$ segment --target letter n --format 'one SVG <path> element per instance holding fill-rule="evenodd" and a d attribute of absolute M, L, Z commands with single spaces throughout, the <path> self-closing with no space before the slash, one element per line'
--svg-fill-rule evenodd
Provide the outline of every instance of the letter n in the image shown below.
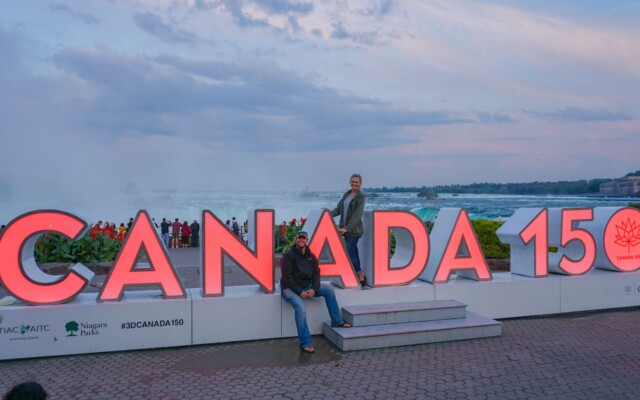
<path fill-rule="evenodd" d="M 186 292 L 168 256 L 166 249 L 162 243 L 148 213 L 144 210 L 140 210 L 137 215 L 111 271 L 107 277 L 98 297 L 98 302 L 111 301 L 119 301 L 122 297 L 126 286 L 159 285 L 165 298 L 186 298 Z M 135 267 L 143 249 L 145 250 L 149 261 L 150 268 Z"/>
<path fill-rule="evenodd" d="M 273 292 L 275 287 L 274 254 L 274 210 L 255 210 L 255 252 L 250 249 L 221 221 L 210 211 L 205 210 L 202 214 L 203 228 L 202 245 L 202 291 L 204 297 L 219 296 L 224 295 L 224 261 L 225 255 L 232 259 L 237 265 L 258 282 L 264 291 Z"/>

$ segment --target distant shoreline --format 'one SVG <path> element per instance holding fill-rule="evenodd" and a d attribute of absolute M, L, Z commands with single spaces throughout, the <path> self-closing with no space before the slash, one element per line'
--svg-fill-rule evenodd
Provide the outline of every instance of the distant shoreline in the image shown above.
<path fill-rule="evenodd" d="M 626 185 L 630 180 L 635 186 L 640 176 L 640 171 L 634 171 L 620 178 L 607 178 L 587 179 L 571 181 L 555 181 L 541 182 L 537 181 L 526 183 L 480 183 L 426 186 L 416 187 L 400 187 L 364 188 L 365 192 L 389 193 L 428 192 L 436 194 L 440 193 L 461 194 L 524 195 L 562 195 L 611 198 L 640 198 L 640 191 L 633 195 L 617 194 L 611 193 L 603 194 L 600 190 L 600 184 L 618 181 L 622 182 Z"/>

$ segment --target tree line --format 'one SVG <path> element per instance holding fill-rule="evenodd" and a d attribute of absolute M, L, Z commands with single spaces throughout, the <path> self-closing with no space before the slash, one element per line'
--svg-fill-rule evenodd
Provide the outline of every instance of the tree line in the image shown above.
<path fill-rule="evenodd" d="M 526 195 L 574 195 L 595 194 L 599 192 L 600 184 L 611 181 L 613 179 L 593 179 L 589 180 L 545 182 L 515 183 L 475 183 L 463 185 L 459 184 L 449 185 L 437 185 L 432 187 L 436 193 L 475 194 L 503 194 Z M 418 187 L 397 187 L 390 188 L 385 186 L 381 188 L 365 188 L 364 190 L 368 192 L 398 193 L 411 192 L 423 192 L 430 188 L 426 186 Z"/>

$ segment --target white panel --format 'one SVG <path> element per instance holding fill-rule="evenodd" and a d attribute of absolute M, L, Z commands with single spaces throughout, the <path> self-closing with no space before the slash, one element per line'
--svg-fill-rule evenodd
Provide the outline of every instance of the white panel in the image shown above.
<path fill-rule="evenodd" d="M 533 277 L 535 276 L 535 241 L 531 241 L 525 245 L 519 234 L 545 209 L 541 208 L 518 208 L 512 216 L 508 218 L 502 226 L 497 230 L 496 234 L 502 243 L 510 245 L 510 257 L 511 273 L 519 275 Z"/>
<path fill-rule="evenodd" d="M 506 318 L 549 314 L 560 313 L 560 277 L 554 275 L 544 278 L 531 278 L 506 272 L 493 273 L 493 281 L 477 281 L 456 277 L 452 277 L 449 282 L 435 285 L 435 300 L 444 300 L 453 299 L 469 305 L 468 310 L 490 318 Z"/>
<path fill-rule="evenodd" d="M 139 349 L 181 346 L 191 344 L 191 302 L 190 298 L 180 299 L 163 299 L 159 290 L 126 292 L 121 302 L 107 303 L 96 303 L 96 294 L 81 294 L 69 303 L 62 305 L 38 306 L 16 306 L 0 307 L 0 359 L 7 359 Z"/>
<path fill-rule="evenodd" d="M 562 300 L 562 312 L 570 312 L 636 306 L 640 306 L 640 272 L 618 272 L 594 269 L 588 273 L 580 276 L 567 277 L 561 280 Z"/>
<path fill-rule="evenodd" d="M 221 297 L 202 297 L 200 288 L 188 290 L 193 300 L 193 344 L 201 344 L 273 338 L 281 337 L 281 297 L 279 292 L 273 293 L 263 293 L 258 285 L 247 285 L 225 287 L 225 295 Z"/>
<path fill-rule="evenodd" d="M 364 211 L 362 220 L 364 232 L 358 243 L 358 248 L 361 265 L 361 269 L 365 276 L 366 284 L 368 285 L 372 285 L 371 279 L 373 275 L 373 211 Z"/>

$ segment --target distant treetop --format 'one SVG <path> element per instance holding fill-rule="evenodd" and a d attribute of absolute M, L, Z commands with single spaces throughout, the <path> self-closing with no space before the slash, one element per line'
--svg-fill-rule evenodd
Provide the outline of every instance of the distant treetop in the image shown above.
<path fill-rule="evenodd" d="M 475 183 L 464 185 L 457 184 L 453 185 L 437 185 L 433 187 L 435 193 L 484 194 L 507 194 L 530 195 L 579 195 L 599 193 L 600 184 L 611 181 L 613 179 L 593 179 L 591 180 L 565 181 L 545 182 L 517 183 Z M 394 193 L 417 192 L 423 192 L 428 189 L 425 185 L 420 187 L 366 188 L 365 191 L 372 192 Z"/>

